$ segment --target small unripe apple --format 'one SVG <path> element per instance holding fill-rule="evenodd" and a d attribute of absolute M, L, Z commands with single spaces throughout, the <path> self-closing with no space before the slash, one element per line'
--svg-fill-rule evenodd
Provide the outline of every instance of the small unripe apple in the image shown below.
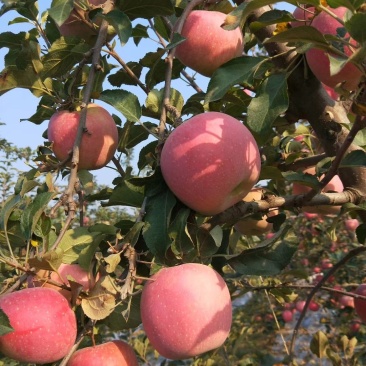
<path fill-rule="evenodd" d="M 306 206 L 302 207 L 302 210 L 309 213 L 314 213 L 326 215 L 337 214 L 340 212 L 341 206 L 324 205 L 319 206 Z M 330 191 L 335 192 L 343 192 L 343 185 L 338 175 L 335 175 L 332 179 L 324 188 L 322 192 L 326 193 Z M 311 189 L 310 187 L 297 183 L 293 183 L 293 194 L 295 195 L 304 194 L 308 193 Z M 315 175 L 315 167 L 312 167 L 305 170 L 304 169 L 304 173 Z"/>
<path fill-rule="evenodd" d="M 354 298 L 354 304 L 355 310 L 357 314 L 363 322 L 366 322 L 366 301 L 362 299 L 360 299 Z M 359 295 L 366 296 L 366 284 L 362 284 L 360 285 L 359 285 L 355 292 L 355 293 Z"/>
<path fill-rule="evenodd" d="M 66 366 L 138 366 L 138 361 L 133 349 L 130 345 L 125 342 L 119 340 L 115 340 L 94 346 L 95 347 L 86 347 L 75 352 L 71 357 Z"/>
<path fill-rule="evenodd" d="M 66 299 L 56 291 L 46 288 L 28 288 L 4 295 L 0 296 L 0 307 L 8 317 L 11 325 L 14 331 L 0 337 L 0 350 L 5 356 L 21 362 L 41 364 L 51 363 L 61 359 L 68 354 L 74 344 L 76 337 L 77 329 L 75 313 L 71 309 Z"/>
<path fill-rule="evenodd" d="M 356 90 L 362 74 L 362 72 L 355 65 L 349 62 L 337 74 L 331 75 L 330 66 L 330 62 L 327 54 L 322 50 L 313 48 L 306 52 L 306 57 L 309 67 L 317 78 L 323 83 L 332 88 L 333 88 L 338 84 L 344 82 L 343 87 L 348 90 Z M 321 32 L 323 34 L 329 34 L 335 37 L 340 37 L 337 33 L 337 29 L 343 27 L 340 23 L 326 12 L 322 11 L 314 19 L 311 25 Z M 329 9 L 342 20 L 348 8 L 343 7 Z M 351 44 L 351 45 L 356 46 L 358 42 L 354 41 L 347 32 L 343 37 L 343 39 Z M 353 50 L 347 45 L 343 45 L 343 52 L 346 56 L 350 56 L 353 54 Z M 340 48 L 340 41 L 336 47 Z"/>
<path fill-rule="evenodd" d="M 176 47 L 176 57 L 185 65 L 205 76 L 211 76 L 216 69 L 226 62 L 243 54 L 243 38 L 242 33 L 239 27 L 234 30 L 225 30 L 221 27 L 226 19 L 226 14 L 217 11 L 193 10 L 188 16 L 184 23 L 181 33 L 181 35 L 187 39 Z"/>
<path fill-rule="evenodd" d="M 358 220 L 359 219 L 349 219 L 345 220 L 345 226 L 347 230 L 351 231 L 355 231 L 359 225 L 360 224 Z"/>
<path fill-rule="evenodd" d="M 117 148 L 118 142 L 118 131 L 115 123 L 112 117 L 107 110 L 96 104 L 90 103 L 87 108 L 86 126 L 82 136 L 80 147 L 79 161 L 78 170 L 85 169 L 90 170 L 99 169 L 107 165 L 112 158 Z M 73 149 L 79 123 L 80 116 L 80 112 L 76 111 L 71 112 L 63 110 L 57 112 L 51 117 L 48 127 L 48 138 L 52 143 L 52 148 L 55 155 L 60 161 L 65 161 L 69 156 Z"/>
<path fill-rule="evenodd" d="M 221 276 L 211 268 L 205 265 L 194 263 L 190 263 L 162 269 L 154 275 L 144 286 L 141 299 L 141 316 L 143 327 L 152 346 L 164 357 L 175 360 L 190 358 L 219 347 L 225 342 L 230 330 L 232 318 L 232 310 L 230 294 L 227 285 Z"/>
<path fill-rule="evenodd" d="M 262 219 L 258 220 L 250 218 L 248 218 L 241 220 L 235 224 L 235 229 L 239 231 L 242 235 L 261 235 L 267 232 L 272 230 L 273 224 L 267 221 L 267 218 L 274 216 L 278 214 L 278 210 L 272 210 L 268 212 L 268 215 L 264 215 Z M 255 188 L 250 191 L 243 199 L 243 201 L 248 202 L 261 200 L 262 196 L 263 190 L 259 188 Z"/>
<path fill-rule="evenodd" d="M 241 200 L 252 188 L 259 178 L 261 162 L 258 147 L 254 138 L 248 129 L 236 119 L 226 114 L 217 112 L 208 112 L 197 115 L 180 125 L 168 137 L 161 152 L 161 168 L 164 179 L 171 190 L 182 202 L 192 209 L 204 215 L 214 215 L 223 211 Z"/>

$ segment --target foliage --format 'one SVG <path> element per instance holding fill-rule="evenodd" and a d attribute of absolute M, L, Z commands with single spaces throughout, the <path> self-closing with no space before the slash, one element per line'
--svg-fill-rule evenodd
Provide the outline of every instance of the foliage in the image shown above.
<path fill-rule="evenodd" d="M 6 49 L 4 67 L 0 75 L 0 95 L 21 88 L 29 90 L 39 102 L 25 123 L 44 124 L 59 109 L 82 109 L 88 101 L 103 102 L 111 108 L 119 133 L 119 146 L 110 167 L 120 174 L 107 186 L 99 186 L 90 172 L 68 167 L 56 158 L 48 141 L 35 152 L 17 147 L 0 138 L 0 276 L 3 293 L 31 285 L 40 270 L 56 270 L 61 263 L 77 263 L 98 278 L 96 285 L 89 293 L 71 287 L 81 332 L 90 319 L 93 323 L 93 342 L 118 337 L 129 341 L 144 364 L 197 365 L 306 364 L 320 358 L 334 365 L 362 365 L 365 361 L 366 329 L 349 306 L 342 307 L 338 296 L 350 294 L 364 279 L 366 225 L 361 223 L 355 232 L 346 227 L 345 220 L 356 217 L 365 223 L 364 188 L 365 147 L 364 124 L 366 102 L 364 80 L 353 94 L 339 86 L 340 101 L 334 102 L 307 68 L 303 54 L 313 47 L 337 53 L 330 58 L 332 71 L 341 69 L 348 58 L 337 46 L 346 31 L 361 45 L 350 60 L 364 72 L 365 48 L 364 5 L 362 0 L 329 0 L 327 9 L 322 1 L 311 0 L 298 2 L 315 7 L 317 12 L 344 6 L 350 9 L 336 36 L 325 36 L 309 26 L 291 27 L 288 23 L 295 19 L 289 11 L 270 10 L 274 0 L 238 1 L 192 1 L 196 7 L 227 12 L 225 29 L 241 27 L 244 33 L 246 55 L 231 60 L 215 71 L 204 92 L 199 86 L 197 77 L 178 60 L 173 58 L 175 46 L 184 41 L 174 29 L 192 2 L 176 0 L 120 0 L 109 13 L 110 0 L 104 8 L 89 6 L 87 1 L 53 1 L 45 10 L 37 0 L 4 1 L 0 9 L 0 17 L 8 13 L 14 16 L 7 30 L 0 34 L 0 48 Z M 204 217 L 192 211 L 176 198 L 166 185 L 159 167 L 160 152 L 167 136 L 188 117 L 208 111 L 219 111 L 237 118 L 249 128 L 261 150 L 262 166 L 259 183 L 266 193 L 261 201 L 237 204 L 223 213 L 212 217 Z M 140 326 L 139 301 L 144 281 L 163 266 L 172 266 L 186 262 L 200 262 L 214 267 L 228 283 L 234 302 L 234 319 L 231 334 L 224 347 L 188 361 L 166 361 L 154 352 Z M 294 322 L 290 326 L 282 321 L 280 313 L 298 299 L 311 300 L 313 289 L 321 309 L 317 314 L 307 311 L 305 319 L 299 321 L 300 335 L 291 339 Z M 273 235 L 240 236 L 234 227 L 235 222 L 249 216 L 257 220 L 274 208 L 281 212 L 268 220 L 273 223 Z M 58 27 L 66 20 L 75 4 L 88 11 L 90 37 L 61 35 Z M 307 216 L 300 208 L 306 205 L 338 205 L 342 207 L 339 216 Z M 335 174 L 340 174 L 347 193 L 317 194 Z M 122 59 L 127 45 L 135 50 L 148 49 L 141 58 L 126 62 Z M 291 196 L 294 181 L 314 189 L 308 195 Z M 316 164 L 317 177 L 301 173 L 304 168 Z M 28 164 L 28 170 L 20 171 L 13 167 L 19 159 Z M 14 33 L 18 24 L 26 24 L 28 30 Z M 306 333 L 305 322 L 320 325 Z M 81 346 L 91 345 L 91 337 L 85 337 Z M 17 365 L 11 360 L 5 359 L 0 364 Z M 69 182 L 66 187 L 59 182 L 61 177 Z M 261 32 L 268 30 L 267 37 L 261 40 Z M 333 265 L 328 268 L 322 266 L 327 260 Z M 180 78 L 189 86 L 183 88 Z M 7 319 L 0 318 L 3 327 Z"/>

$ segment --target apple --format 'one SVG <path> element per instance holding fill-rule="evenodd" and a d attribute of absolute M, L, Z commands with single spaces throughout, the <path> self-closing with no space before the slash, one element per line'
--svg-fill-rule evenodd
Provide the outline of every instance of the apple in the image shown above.
<path fill-rule="evenodd" d="M 232 319 L 232 310 L 230 294 L 227 285 L 221 276 L 211 268 L 205 265 L 194 263 L 187 263 L 173 267 L 164 268 L 152 276 L 143 288 L 140 307 L 141 313 L 142 325 L 151 344 L 161 355 L 169 359 L 177 360 L 190 358 L 220 347 L 225 341 L 230 331 Z"/>
<path fill-rule="evenodd" d="M 317 78 L 323 83 L 332 88 L 341 83 L 344 82 L 343 87 L 348 90 L 355 90 L 357 87 L 361 77 L 362 73 L 353 63 L 347 63 L 338 74 L 331 75 L 330 66 L 330 62 L 327 54 L 322 50 L 313 48 L 306 52 L 306 57 L 309 67 Z M 322 11 L 313 20 L 312 25 L 323 34 L 327 34 L 340 37 L 337 34 L 337 29 L 343 27 L 340 23 L 326 12 Z M 329 9 L 342 20 L 345 15 L 348 8 L 342 7 Z M 356 47 L 358 42 L 354 41 L 347 32 L 343 37 L 343 39 Z M 353 54 L 353 50 L 349 46 L 343 45 L 343 51 L 346 56 L 350 56 Z M 340 42 L 338 42 L 336 47 L 340 48 Z"/>
<path fill-rule="evenodd" d="M 359 223 L 358 219 L 348 219 L 346 220 L 345 221 L 345 226 L 347 230 L 351 231 L 355 231 L 357 227 L 358 227 L 360 223 Z"/>
<path fill-rule="evenodd" d="M 355 301 L 354 297 L 346 295 L 341 295 L 339 299 L 339 304 L 340 302 L 341 307 L 347 307 L 354 308 L 355 306 Z"/>
<path fill-rule="evenodd" d="M 260 235 L 272 230 L 274 224 L 267 222 L 267 217 L 271 217 L 278 214 L 278 210 L 273 210 L 268 212 L 268 215 L 264 215 L 262 219 L 258 220 L 250 218 L 248 218 L 241 220 L 235 224 L 235 229 L 244 235 Z M 262 196 L 263 190 L 259 188 L 253 188 L 243 199 L 243 201 L 248 202 L 261 200 Z"/>
<path fill-rule="evenodd" d="M 78 169 L 85 169 L 90 170 L 99 169 L 107 165 L 112 158 L 117 148 L 118 142 L 118 132 L 117 127 L 111 115 L 102 107 L 96 104 L 92 103 L 87 106 L 86 128 L 82 136 L 82 140 L 80 146 L 80 153 Z M 55 155 L 60 161 L 65 161 L 69 156 L 72 151 L 78 128 L 80 115 L 80 111 L 73 111 L 61 110 L 51 116 L 48 127 L 48 138 L 52 143 L 52 148 Z"/>
<path fill-rule="evenodd" d="M 314 18 L 316 11 L 314 7 L 307 7 L 307 8 L 303 6 L 301 7 L 296 7 L 292 15 L 297 20 L 291 22 L 291 26 L 294 28 L 295 27 L 306 25 L 310 25 L 313 18 Z"/>
<path fill-rule="evenodd" d="M 56 291 L 46 288 L 28 288 L 0 296 L 0 308 L 8 317 L 11 325 L 14 330 L 7 334 L 0 336 L 0 351 L 6 356 L 20 362 L 42 364 L 51 363 L 61 359 L 69 353 L 76 339 L 77 327 L 75 314 L 71 309 L 66 299 Z"/>
<path fill-rule="evenodd" d="M 354 304 L 355 310 L 357 314 L 363 322 L 366 322 L 366 301 L 362 299 L 356 298 L 354 298 Z M 365 283 L 358 286 L 355 292 L 358 295 L 366 296 L 366 283 Z"/>
<path fill-rule="evenodd" d="M 299 302 L 298 300 L 295 304 L 295 308 L 298 312 L 302 312 L 305 306 L 306 302 L 307 301 L 301 300 Z"/>
<path fill-rule="evenodd" d="M 339 99 L 339 94 L 332 88 L 324 84 L 323 85 L 323 86 L 325 90 L 332 99 L 337 100 Z"/>
<path fill-rule="evenodd" d="M 162 149 L 160 164 L 163 176 L 171 191 L 185 204 L 192 209 L 204 215 L 215 215 L 234 205 L 247 195 L 257 181 L 259 177 L 261 163 L 259 150 L 255 140 L 251 133 L 241 122 L 226 114 L 218 112 L 206 112 L 193 117 L 176 128 L 168 137 Z"/>
<path fill-rule="evenodd" d="M 118 340 L 112 341 L 100 344 L 93 347 L 86 347 L 75 352 L 71 357 L 66 366 L 99 366 L 103 365 L 110 366 L 138 366 L 138 361 L 133 349 L 130 345 L 125 342 Z"/>
<path fill-rule="evenodd" d="M 282 317 L 285 323 L 286 322 L 291 322 L 293 319 L 293 312 L 290 310 L 284 310 L 281 315 L 282 315 Z"/>
<path fill-rule="evenodd" d="M 195 10 L 189 14 L 184 23 L 181 33 L 181 35 L 187 39 L 176 47 L 176 57 L 185 65 L 197 72 L 205 76 L 211 76 L 215 70 L 228 61 L 243 54 L 243 35 L 239 27 L 234 30 L 229 31 L 222 28 L 226 18 L 226 14 L 217 11 Z"/>
<path fill-rule="evenodd" d="M 329 259 L 323 259 L 321 262 L 321 267 L 324 271 L 324 269 L 329 269 L 333 267 L 333 265 Z"/>
<path fill-rule="evenodd" d="M 98 28 L 101 22 L 99 21 L 94 24 L 92 22 L 89 18 L 89 11 L 104 4 L 107 0 L 86 0 L 89 4 L 89 10 L 84 10 L 80 8 L 74 8 L 71 12 L 67 19 L 58 27 L 59 31 L 62 36 L 78 37 L 82 38 L 88 42 L 90 42 L 96 38 L 97 34 Z M 109 38 L 112 39 L 113 37 Z"/>
<path fill-rule="evenodd" d="M 310 301 L 309 305 L 308 309 L 309 307 L 309 310 L 316 312 L 317 311 L 320 309 L 320 305 L 317 303 L 313 301 Z"/>
<path fill-rule="evenodd" d="M 302 207 L 302 210 L 309 213 L 314 213 L 327 215 L 336 214 L 340 212 L 341 206 L 324 205 L 319 206 L 306 206 Z M 335 175 L 332 179 L 324 188 L 322 192 L 330 192 L 328 191 L 337 192 L 343 192 L 343 185 L 338 175 Z M 293 194 L 296 195 L 304 194 L 308 193 L 311 189 L 310 187 L 297 183 L 293 183 Z M 304 169 L 304 173 L 315 175 L 315 167 L 312 167 L 305 170 Z"/>

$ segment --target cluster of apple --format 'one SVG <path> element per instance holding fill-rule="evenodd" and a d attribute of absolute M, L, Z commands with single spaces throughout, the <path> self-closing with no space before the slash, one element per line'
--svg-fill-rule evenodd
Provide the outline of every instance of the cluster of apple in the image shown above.
<path fill-rule="evenodd" d="M 331 73 L 329 57 L 327 53 L 317 48 L 313 48 L 306 52 L 306 59 L 310 68 L 316 77 L 327 87 L 326 89 L 332 98 L 337 99 L 337 94 L 333 89 L 341 84 L 343 88 L 350 91 L 355 90 L 363 74 L 361 70 L 356 67 L 353 63 L 349 62 L 337 73 Z M 314 7 L 297 7 L 292 15 L 298 20 L 291 23 L 292 27 L 304 25 L 313 27 L 323 34 L 327 34 L 339 38 L 341 33 L 337 30 L 342 27 L 339 21 L 325 11 L 318 12 Z M 356 47 L 357 49 L 357 42 L 347 33 L 342 36 L 344 42 L 338 42 L 335 47 L 342 47 L 343 53 L 347 56 L 352 56 Z M 342 6 L 337 8 L 329 8 L 330 12 L 340 19 L 344 18 L 348 9 Z"/>

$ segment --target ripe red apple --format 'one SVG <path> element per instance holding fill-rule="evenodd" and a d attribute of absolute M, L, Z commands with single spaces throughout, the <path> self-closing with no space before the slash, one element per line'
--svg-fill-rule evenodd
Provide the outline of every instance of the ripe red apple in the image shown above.
<path fill-rule="evenodd" d="M 347 230 L 351 231 L 355 231 L 357 227 L 358 227 L 360 223 L 359 223 L 358 219 L 348 219 L 346 220 L 345 221 L 345 226 Z"/>
<path fill-rule="evenodd" d="M 333 267 L 333 265 L 329 259 L 323 259 L 321 262 L 321 268 L 324 269 L 328 269 Z"/>
<path fill-rule="evenodd" d="M 339 299 L 339 304 L 340 302 L 341 307 L 347 307 L 354 308 L 355 306 L 355 299 L 351 296 L 345 295 L 341 295 Z"/>
<path fill-rule="evenodd" d="M 88 42 L 96 38 L 98 29 L 96 28 L 100 25 L 99 21 L 94 29 L 89 18 L 89 11 L 84 10 L 79 7 L 72 10 L 68 18 L 58 27 L 61 35 L 64 36 L 68 36 L 79 37 L 84 39 Z M 107 0 L 88 0 L 90 11 L 94 8 L 104 4 Z"/>
<path fill-rule="evenodd" d="M 294 18 L 298 19 L 296 20 L 298 21 L 292 21 L 291 24 L 292 27 L 296 27 L 305 25 L 309 25 L 311 24 L 311 20 L 314 18 L 315 14 L 316 11 L 314 7 L 307 7 L 307 8 L 303 5 L 300 7 L 296 7 L 293 13 Z"/>
<path fill-rule="evenodd" d="M 0 351 L 6 356 L 21 362 L 41 364 L 51 363 L 61 359 L 71 350 L 76 338 L 77 328 L 75 315 L 66 299 L 56 291 L 46 288 L 28 288 L 4 295 L 0 296 L 0 307 L 8 317 L 11 325 L 14 331 L 0 337 Z"/>
<path fill-rule="evenodd" d="M 90 103 L 87 108 L 86 130 L 83 132 L 80 150 L 79 164 L 78 169 L 85 169 L 90 170 L 103 168 L 111 160 L 117 148 L 118 142 L 118 131 L 115 123 L 111 115 L 102 107 L 96 104 Z M 72 150 L 76 136 L 79 123 L 80 112 L 76 111 L 71 112 L 63 110 L 57 112 L 51 117 L 48 127 L 48 139 L 53 143 L 52 148 L 55 155 L 60 161 L 66 160 Z"/>
<path fill-rule="evenodd" d="M 227 114 L 216 112 L 207 112 L 195 116 L 176 128 L 168 137 L 162 150 L 161 159 L 161 170 L 167 184 L 175 195 L 190 208 L 204 215 L 214 215 L 223 211 L 241 200 L 252 188 L 259 178 L 261 162 L 258 147 L 254 138 L 248 129 L 240 122 Z"/>
<path fill-rule="evenodd" d="M 295 307 L 298 312 L 302 312 L 303 308 L 304 309 L 306 302 L 307 301 L 301 300 L 300 300 L 295 303 Z"/>
<path fill-rule="evenodd" d="M 302 207 L 302 210 L 309 213 L 314 213 L 327 215 L 336 214 L 340 213 L 340 206 L 324 205 L 319 206 L 306 206 Z M 338 175 L 335 175 L 332 179 L 324 188 L 322 192 L 326 193 L 330 191 L 337 192 L 343 192 L 343 185 Z M 308 193 L 311 189 L 310 187 L 297 183 L 293 183 L 293 194 L 295 195 L 304 194 Z M 315 167 L 311 167 L 303 171 L 306 173 L 314 175 L 315 173 Z"/>
<path fill-rule="evenodd" d="M 216 69 L 226 62 L 243 54 L 243 38 L 242 33 L 239 27 L 232 31 L 225 30 L 221 27 L 225 22 L 226 14 L 217 11 L 195 10 L 189 14 L 182 28 L 181 35 L 187 39 L 176 47 L 176 57 L 185 65 L 205 76 L 211 76 Z"/>
<path fill-rule="evenodd" d="M 309 310 L 316 312 L 317 311 L 320 309 L 320 305 L 317 303 L 313 301 L 312 300 L 309 304 Z"/>
<path fill-rule="evenodd" d="M 282 315 L 282 317 L 285 323 L 286 322 L 291 322 L 293 319 L 293 312 L 290 310 L 284 310 L 281 315 Z"/>
<path fill-rule="evenodd" d="M 138 361 L 133 349 L 130 345 L 125 342 L 119 340 L 115 340 L 94 346 L 95 347 L 86 347 L 75 352 L 71 357 L 66 366 L 103 366 L 101 365 L 110 366 L 138 366 Z"/>
<path fill-rule="evenodd" d="M 228 288 L 222 277 L 211 268 L 205 265 L 194 263 L 188 263 L 173 267 L 165 268 L 153 275 L 143 288 L 141 300 L 141 316 L 143 327 L 152 346 L 164 357 L 175 360 L 190 358 L 219 347 L 223 344 L 229 334 L 232 318 L 232 311 L 230 295 Z"/>
<path fill-rule="evenodd" d="M 355 90 L 360 80 L 362 73 L 353 63 L 347 63 L 340 72 L 334 75 L 331 75 L 330 70 L 330 62 L 327 54 L 322 50 L 314 48 L 307 51 L 306 56 L 307 61 L 310 68 L 316 77 L 323 83 L 333 88 L 338 84 L 342 82 L 345 89 L 350 90 Z M 342 27 L 341 23 L 325 12 L 323 11 L 315 17 L 311 25 L 322 33 L 337 36 L 337 29 Z M 342 20 L 347 10 L 345 7 L 337 7 L 339 8 L 329 9 Z M 343 38 L 352 45 L 356 46 L 358 44 L 353 39 L 349 39 L 349 35 L 347 32 Z M 343 51 L 346 56 L 351 56 L 353 52 L 349 46 L 342 46 L 344 47 Z"/>
<path fill-rule="evenodd" d="M 354 304 L 355 310 L 357 314 L 363 322 L 366 322 L 366 301 L 361 299 L 354 298 Z M 366 284 L 362 284 L 360 285 L 359 285 L 355 292 L 355 293 L 359 295 L 366 296 Z"/>
<path fill-rule="evenodd" d="M 244 235 L 261 235 L 267 232 L 272 230 L 274 224 L 267 222 L 267 217 L 271 217 L 278 214 L 278 210 L 272 210 L 260 220 L 256 220 L 251 218 L 248 218 L 241 220 L 235 224 L 235 229 Z M 242 200 L 248 202 L 260 200 L 262 199 L 263 190 L 259 188 L 255 188 L 250 191 Z"/>

